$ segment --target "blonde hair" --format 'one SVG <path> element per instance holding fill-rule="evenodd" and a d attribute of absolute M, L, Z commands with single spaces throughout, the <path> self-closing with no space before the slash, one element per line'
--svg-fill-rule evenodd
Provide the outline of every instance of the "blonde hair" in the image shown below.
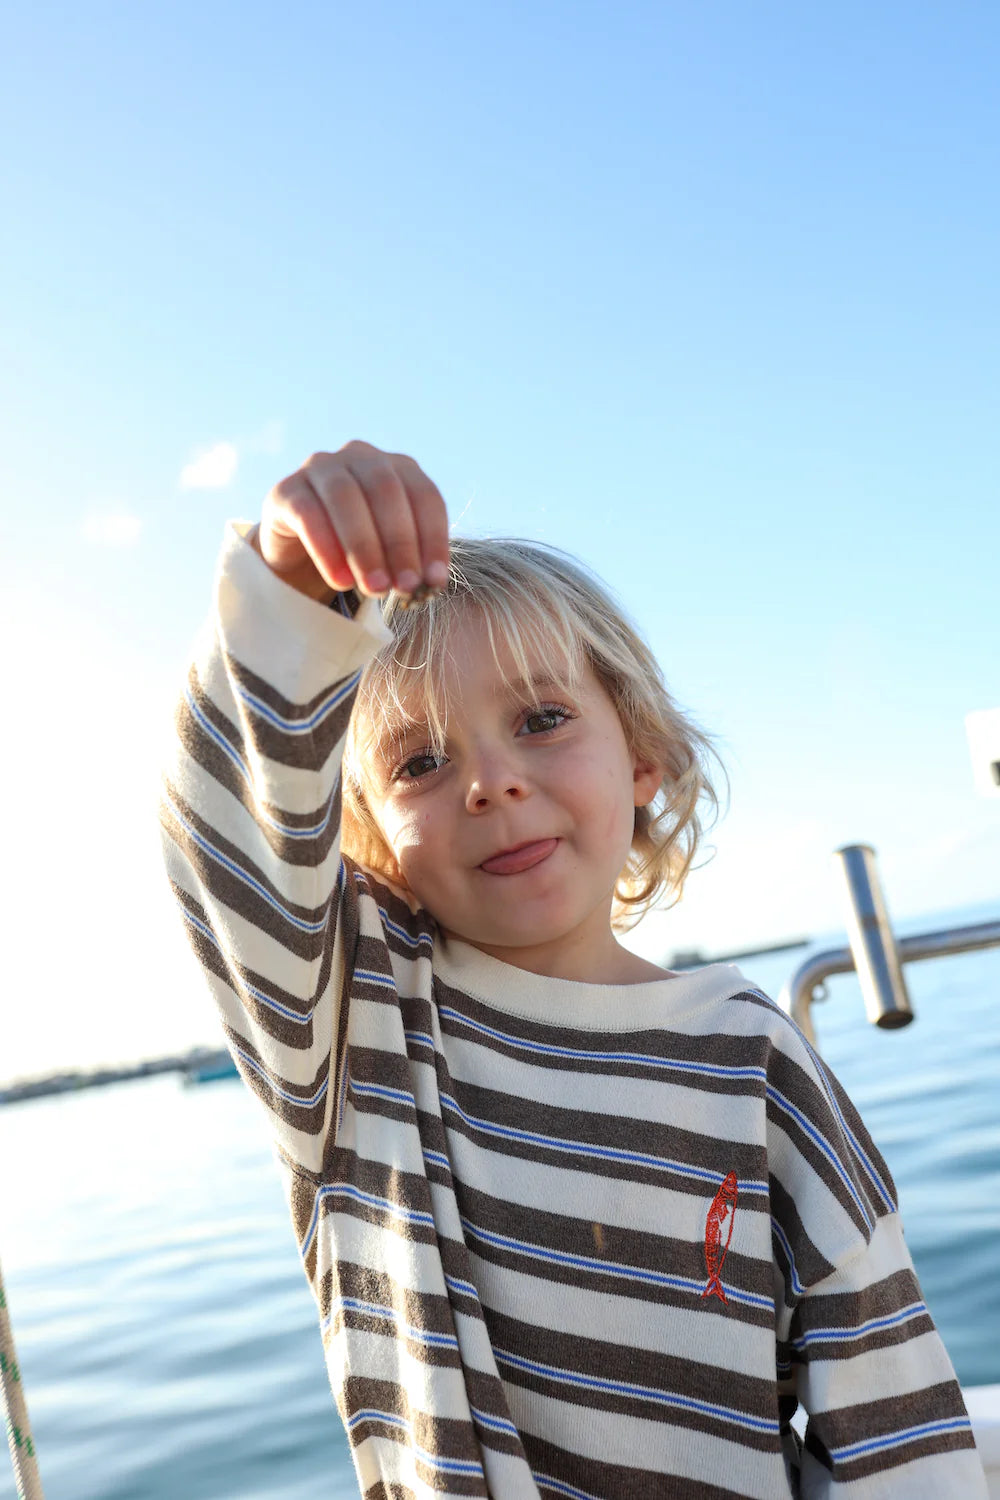
<path fill-rule="evenodd" d="M 649 805 L 637 808 L 631 850 L 616 885 L 611 922 L 616 931 L 629 929 L 652 905 L 678 902 L 704 830 L 703 807 L 714 817 L 719 803 L 708 774 L 709 762 L 719 760 L 709 739 L 672 700 L 655 658 L 604 585 L 575 560 L 556 548 L 519 539 L 451 538 L 450 580 L 444 592 L 416 608 L 404 609 L 397 595 L 390 595 L 382 610 L 394 638 L 366 669 L 360 684 L 346 745 L 343 808 L 343 849 L 360 863 L 393 879 L 395 864 L 366 796 L 365 759 L 373 744 L 400 737 L 415 722 L 414 701 L 436 751 L 443 751 L 447 714 L 444 678 L 452 632 L 470 608 L 483 619 L 500 671 L 499 648 L 503 643 L 525 684 L 532 680 L 532 662 L 559 663 L 572 683 L 589 666 L 615 706 L 630 752 L 642 761 L 665 768 L 660 787 Z"/>

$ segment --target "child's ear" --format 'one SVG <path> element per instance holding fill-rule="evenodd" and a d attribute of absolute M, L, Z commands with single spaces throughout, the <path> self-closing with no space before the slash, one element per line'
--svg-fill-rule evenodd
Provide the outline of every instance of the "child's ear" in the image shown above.
<path fill-rule="evenodd" d="M 652 801 L 660 787 L 665 773 L 665 768 L 661 765 L 637 758 L 633 763 L 634 797 L 634 806 L 639 807 L 646 806 Z"/>

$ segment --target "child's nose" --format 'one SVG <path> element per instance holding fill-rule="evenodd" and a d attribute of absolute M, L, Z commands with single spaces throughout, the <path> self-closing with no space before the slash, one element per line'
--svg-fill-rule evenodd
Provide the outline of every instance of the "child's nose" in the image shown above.
<path fill-rule="evenodd" d="M 466 801 L 467 810 L 475 813 L 482 812 L 494 805 L 520 800 L 527 794 L 526 779 L 515 763 L 505 756 L 497 755 L 481 755 L 471 772 L 468 783 Z"/>

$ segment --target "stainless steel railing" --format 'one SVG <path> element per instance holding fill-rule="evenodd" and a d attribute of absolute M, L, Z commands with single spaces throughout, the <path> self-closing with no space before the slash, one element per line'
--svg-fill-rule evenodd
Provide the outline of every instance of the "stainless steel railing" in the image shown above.
<path fill-rule="evenodd" d="M 817 1045 L 810 1008 L 815 1001 L 825 998 L 825 980 L 835 974 L 857 971 L 870 1021 L 883 1028 L 898 1028 L 914 1020 L 902 965 L 927 958 L 959 954 L 1000 946 L 1000 920 L 929 931 L 896 940 L 892 932 L 876 868 L 874 851 L 867 845 L 853 845 L 837 851 L 847 888 L 849 912 L 849 946 L 833 948 L 806 955 L 780 994 L 779 1003 L 788 1011 L 811 1043 Z"/>

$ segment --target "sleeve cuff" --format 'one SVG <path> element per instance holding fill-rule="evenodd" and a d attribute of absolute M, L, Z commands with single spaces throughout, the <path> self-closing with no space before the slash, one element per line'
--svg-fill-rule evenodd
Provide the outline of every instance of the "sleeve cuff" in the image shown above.
<path fill-rule="evenodd" d="M 276 686 L 294 680 L 304 698 L 323 690 L 332 679 L 363 668 L 392 637 L 383 620 L 377 599 L 363 598 L 352 619 L 334 607 L 309 599 L 276 576 L 247 539 L 254 526 L 250 521 L 228 522 L 215 576 L 215 601 L 217 624 L 224 647 L 236 659 Z"/>

